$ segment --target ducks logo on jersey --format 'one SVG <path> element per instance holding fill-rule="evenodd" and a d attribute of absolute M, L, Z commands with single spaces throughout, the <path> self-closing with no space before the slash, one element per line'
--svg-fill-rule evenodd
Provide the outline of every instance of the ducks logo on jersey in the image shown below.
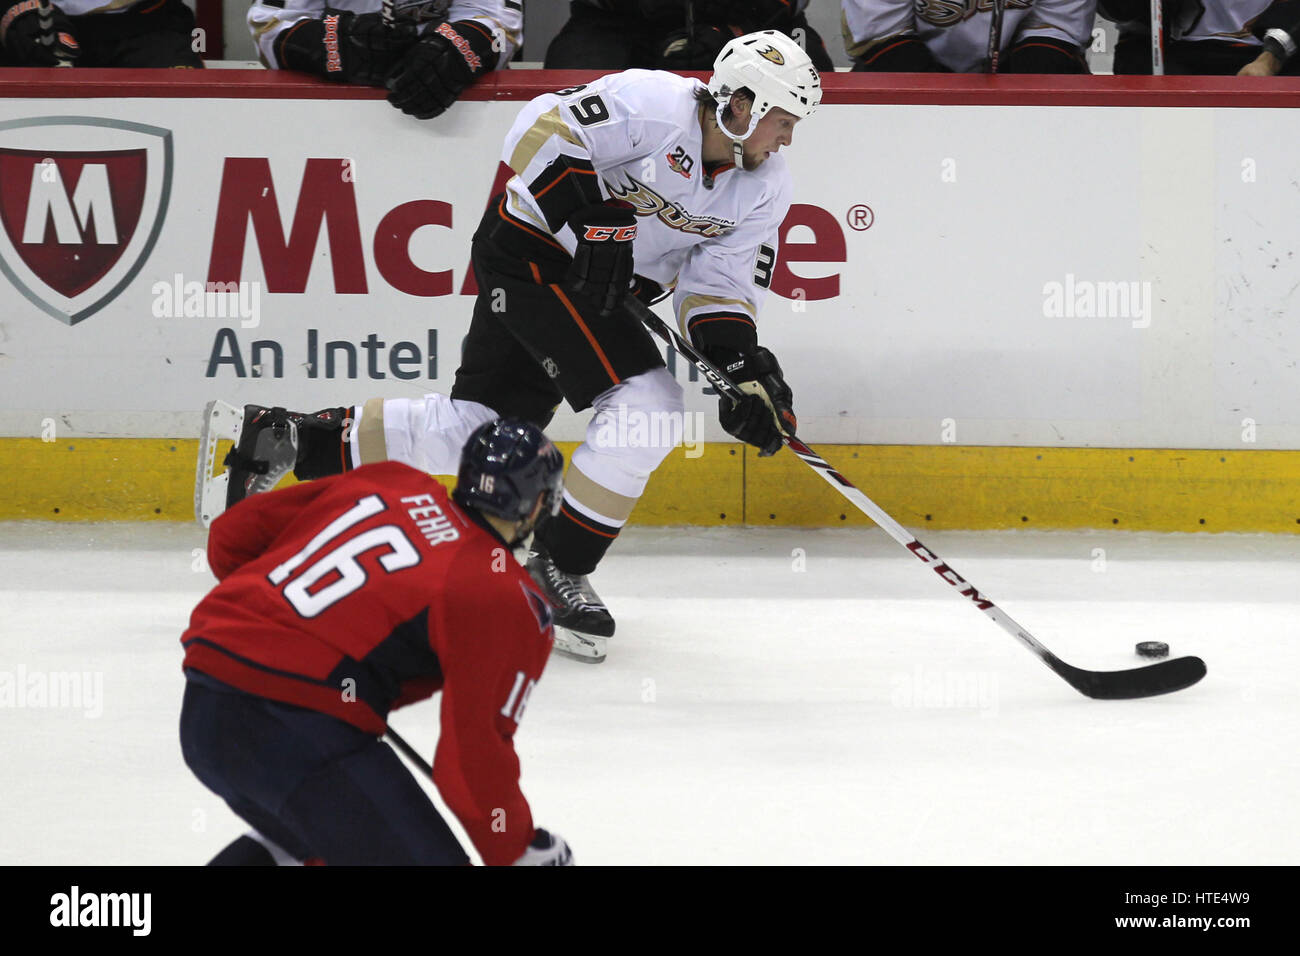
<path fill-rule="evenodd" d="M 725 235 L 734 228 L 735 223 L 710 217 L 691 216 L 678 204 L 660 195 L 642 182 L 627 179 L 621 183 L 606 180 L 611 197 L 625 201 L 632 205 L 637 216 L 655 216 L 665 225 L 672 229 L 709 238 Z"/>

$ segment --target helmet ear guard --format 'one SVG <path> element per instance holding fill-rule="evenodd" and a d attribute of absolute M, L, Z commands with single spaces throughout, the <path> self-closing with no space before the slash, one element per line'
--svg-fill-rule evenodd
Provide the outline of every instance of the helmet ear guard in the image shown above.
<path fill-rule="evenodd" d="M 472 433 L 463 450 L 453 500 L 461 506 L 516 523 L 529 521 L 542 504 L 537 519 L 557 512 L 561 502 L 563 456 L 555 445 L 534 425 L 515 419 L 498 419 L 480 426 Z"/>
<path fill-rule="evenodd" d="M 750 137 L 760 120 L 774 108 L 780 108 L 801 119 L 811 115 L 820 103 L 822 94 L 819 74 L 805 51 L 791 38 L 777 31 L 767 30 L 739 37 L 729 42 L 718 55 L 707 89 L 718 103 L 716 118 L 719 128 L 732 138 L 739 158 L 742 143 Z M 733 95 L 744 88 L 753 95 L 749 126 L 743 134 L 732 133 L 724 124 L 723 114 Z"/>

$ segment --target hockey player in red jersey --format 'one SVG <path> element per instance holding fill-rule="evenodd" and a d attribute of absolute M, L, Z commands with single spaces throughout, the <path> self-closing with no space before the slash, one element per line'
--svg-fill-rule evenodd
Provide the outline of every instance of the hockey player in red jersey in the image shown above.
<path fill-rule="evenodd" d="M 502 157 L 516 174 L 491 202 L 475 235 L 471 256 L 480 292 L 451 394 L 367 402 L 308 415 L 257 406 L 209 408 L 200 452 L 200 520 L 248 494 L 272 487 L 289 468 L 307 479 L 387 457 L 442 475 L 469 431 L 485 420 L 507 414 L 545 427 L 562 399 L 577 411 L 593 409 L 585 440 L 572 455 L 559 514 L 539 528 L 528 569 L 556 608 L 556 624 L 602 643 L 614 632 L 614 618 L 587 580 L 629 519 L 652 474 L 683 436 L 684 392 L 666 367 L 662 348 L 621 304 L 628 293 L 648 300 L 672 286 L 678 327 L 747 393 L 742 402 L 720 401 L 719 420 L 725 432 L 771 456 L 796 429 L 791 389 L 774 354 L 759 344 L 757 321 L 777 264 L 779 234 L 794 189 L 781 149 L 791 145 L 796 124 L 815 111 L 821 99 L 820 76 L 797 42 L 767 30 L 731 40 L 719 56 L 709 84 L 663 71 L 631 70 L 537 98 L 522 109 L 505 141 Z M 215 457 L 215 411 L 224 422 L 238 423 L 228 476 L 208 480 Z M 645 440 L 618 438 L 639 431 Z"/>
<path fill-rule="evenodd" d="M 427 475 L 393 461 L 246 500 L 211 525 L 209 563 L 220 583 L 199 603 L 182 638 L 187 682 L 180 727 L 183 755 L 195 775 L 266 839 L 295 859 L 318 858 L 329 864 L 465 864 L 468 858 L 434 806 L 381 737 L 391 710 L 441 692 L 441 727 L 432 779 L 486 864 L 562 864 L 572 860 L 564 841 L 536 827 L 519 785 L 519 766 L 512 739 L 552 648 L 552 615 L 544 596 L 510 553 L 558 503 L 563 461 L 558 449 L 533 425 L 502 419 L 477 428 L 463 452 L 456 491 L 451 495 Z M 251 848 L 245 839 L 221 854 L 220 862 L 234 862 Z"/>

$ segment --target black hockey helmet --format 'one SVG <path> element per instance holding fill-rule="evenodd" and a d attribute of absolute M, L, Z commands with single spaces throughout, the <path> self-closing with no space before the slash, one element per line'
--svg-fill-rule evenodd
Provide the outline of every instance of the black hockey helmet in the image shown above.
<path fill-rule="evenodd" d="M 480 426 L 471 435 L 462 452 L 457 485 L 452 495 L 457 504 L 511 521 L 521 521 L 530 517 L 539 497 L 544 496 L 541 517 L 558 511 L 561 498 L 563 455 L 537 426 L 517 419 L 498 419 Z"/>

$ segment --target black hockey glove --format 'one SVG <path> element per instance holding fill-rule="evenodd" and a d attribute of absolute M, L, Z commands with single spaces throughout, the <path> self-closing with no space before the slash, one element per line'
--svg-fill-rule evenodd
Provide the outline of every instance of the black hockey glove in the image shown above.
<path fill-rule="evenodd" d="M 385 79 L 418 39 L 415 24 L 406 20 L 398 20 L 391 28 L 384 25 L 380 13 L 355 14 L 326 7 L 322 19 L 301 21 L 283 33 L 276 41 L 276 54 L 281 67 L 316 75 L 332 81 L 383 87 Z"/>
<path fill-rule="evenodd" d="M 647 306 L 651 306 L 660 301 L 671 294 L 672 289 L 665 289 L 662 285 L 655 281 L 639 275 L 634 275 L 629 291 L 630 294 Z"/>
<path fill-rule="evenodd" d="M 661 45 L 656 58 L 655 68 L 669 71 L 692 70 L 711 70 L 714 62 L 724 46 L 739 34 L 726 27 L 711 25 L 696 25 L 693 37 L 685 28 L 669 34 Z"/>
<path fill-rule="evenodd" d="M 782 446 L 782 434 L 795 435 L 797 420 L 792 408 L 792 393 L 782 376 L 782 371 L 774 355 L 766 348 L 756 346 L 743 353 L 717 348 L 705 352 L 706 356 L 747 394 L 738 403 L 723 395 L 719 404 L 719 422 L 731 436 L 760 449 L 759 457 L 774 455 Z"/>
<path fill-rule="evenodd" d="M 408 52 L 386 84 L 390 92 L 387 100 L 402 112 L 420 119 L 434 118 L 447 110 L 476 78 L 495 68 L 498 54 L 493 48 L 493 39 L 487 28 L 475 21 L 458 21 L 439 25 L 436 29 L 427 31 Z"/>
<path fill-rule="evenodd" d="M 52 15 L 49 24 L 42 23 L 39 0 L 20 0 L 7 5 L 0 0 L 0 7 L 4 12 L 0 19 L 0 42 L 6 55 L 6 65 L 31 67 L 56 66 L 63 62 L 73 62 L 80 54 L 80 48 L 72 30 L 72 24 L 67 15 L 56 6 L 50 5 Z"/>
<path fill-rule="evenodd" d="M 633 242 L 637 234 L 636 215 L 630 205 L 609 203 L 582 207 L 569 217 L 568 223 L 578 241 L 565 283 L 566 289 L 595 302 L 602 317 L 610 315 L 619 307 L 628 291 L 634 275 Z"/>

